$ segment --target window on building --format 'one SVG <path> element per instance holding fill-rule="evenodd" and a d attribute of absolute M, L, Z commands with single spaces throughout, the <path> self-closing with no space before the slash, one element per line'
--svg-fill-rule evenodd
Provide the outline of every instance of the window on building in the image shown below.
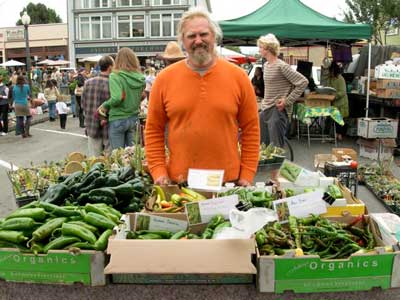
<path fill-rule="evenodd" d="M 118 37 L 122 38 L 143 37 L 144 37 L 145 33 L 145 28 L 144 15 L 138 15 L 132 14 L 134 15 L 130 15 L 118 16 Z"/>
<path fill-rule="evenodd" d="M 94 8 L 105 8 L 110 7 L 110 0 L 78 0 L 80 4 L 76 7 L 85 9 Z"/>
<path fill-rule="evenodd" d="M 144 4 L 144 0 L 118 0 L 117 5 L 118 7 L 122 7 L 137 6 L 143 6 Z"/>
<path fill-rule="evenodd" d="M 144 15 L 132 15 L 132 37 L 144 37 Z"/>
<path fill-rule="evenodd" d="M 130 0 L 118 0 L 118 4 L 117 2 L 118 6 L 124 7 L 122 6 L 128 6 L 130 5 L 129 1 L 130 3 Z"/>
<path fill-rule="evenodd" d="M 171 37 L 176 36 L 178 23 L 182 16 L 182 13 L 174 13 L 160 13 L 158 14 L 154 13 L 150 15 L 150 33 L 152 37 Z"/>
<path fill-rule="evenodd" d="M 107 39 L 112 38 L 111 28 L 112 28 L 111 16 L 84 16 L 80 18 L 80 40 L 88 40 Z"/>
<path fill-rule="evenodd" d="M 129 22 L 130 17 L 128 16 L 118 16 L 118 37 L 123 38 L 129 37 L 130 35 L 130 20 Z"/>
<path fill-rule="evenodd" d="M 83 40 L 89 40 L 90 38 L 90 18 L 88 17 L 81 17 L 80 20 L 80 39 Z"/>
<path fill-rule="evenodd" d="M 152 0 L 152 4 L 153 6 L 168 5 L 188 5 L 188 0 Z"/>
<path fill-rule="evenodd" d="M 112 37 L 112 25 L 111 16 L 103 16 L 102 19 L 102 34 L 104 39 L 111 39 Z"/>
<path fill-rule="evenodd" d="M 81 0 L 81 8 L 90 8 L 90 0 Z"/>

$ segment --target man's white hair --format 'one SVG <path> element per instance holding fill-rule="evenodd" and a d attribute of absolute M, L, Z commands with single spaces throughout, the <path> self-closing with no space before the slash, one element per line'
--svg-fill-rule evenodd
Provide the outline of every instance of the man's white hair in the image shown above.
<path fill-rule="evenodd" d="M 182 42 L 185 32 L 183 32 L 184 27 L 187 21 L 197 17 L 201 17 L 206 19 L 208 21 L 210 28 L 214 35 L 216 44 L 220 41 L 222 41 L 222 37 L 223 37 L 222 31 L 218 23 L 212 20 L 210 15 L 208 11 L 201 7 L 193 7 L 184 13 L 179 23 L 177 28 L 178 36 L 177 35 L 178 43 L 179 41 L 182 45 Z"/>

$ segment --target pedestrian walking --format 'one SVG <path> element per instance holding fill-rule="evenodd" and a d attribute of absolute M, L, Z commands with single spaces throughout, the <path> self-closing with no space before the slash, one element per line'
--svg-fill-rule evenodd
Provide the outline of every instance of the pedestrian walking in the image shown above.
<path fill-rule="evenodd" d="M 110 98 L 109 77 L 113 67 L 114 61 L 110 56 L 103 56 L 99 61 L 100 72 L 99 76 L 88 79 L 85 83 L 82 96 L 82 106 L 85 117 L 86 134 L 88 137 L 88 152 L 89 156 L 97 156 L 101 155 L 103 151 L 109 152 L 108 129 L 108 124 L 104 122 L 103 125 L 101 118 L 97 112 L 98 108 L 107 100 Z"/>
<path fill-rule="evenodd" d="M 62 129 L 66 129 L 67 116 L 69 112 L 69 109 L 66 104 L 62 98 L 59 98 L 57 101 L 56 105 L 56 109 L 59 116 L 60 122 L 60 128 Z"/>
<path fill-rule="evenodd" d="M 45 99 L 47 99 L 48 104 L 49 118 L 50 122 L 51 122 L 55 121 L 56 117 L 56 102 L 60 95 L 57 87 L 56 84 L 54 84 L 53 80 L 47 80 L 44 92 Z"/>
<path fill-rule="evenodd" d="M 17 131 L 21 132 L 23 138 L 31 137 L 30 130 L 31 119 L 32 117 L 30 111 L 30 89 L 28 84 L 26 84 L 25 77 L 21 75 L 17 76 L 16 84 L 12 90 L 15 107 L 15 113 L 17 120 Z"/>
<path fill-rule="evenodd" d="M 76 78 L 76 87 L 74 91 L 75 95 L 75 101 L 76 105 L 75 112 L 79 119 L 79 125 L 81 128 L 85 128 L 84 122 L 84 114 L 81 102 L 84 85 L 87 78 L 86 75 L 86 69 L 82 67 L 81 67 L 78 74 Z"/>
<path fill-rule="evenodd" d="M 122 148 L 133 145 L 133 137 L 138 119 L 140 104 L 144 97 L 145 78 L 141 72 L 139 60 L 134 52 L 128 48 L 121 48 L 116 57 L 113 71 L 110 75 L 109 83 L 110 87 L 110 99 L 105 102 L 102 106 L 108 113 L 109 117 L 109 137 L 111 149 Z"/>
<path fill-rule="evenodd" d="M 308 80 L 300 73 L 292 69 L 291 66 L 278 58 L 280 48 L 280 44 L 277 38 L 272 34 L 268 34 L 259 38 L 257 42 L 260 54 L 266 61 L 263 72 L 265 89 L 264 94 L 264 98 L 261 103 L 262 110 L 260 118 L 261 142 L 267 145 L 271 143 L 276 146 L 283 147 L 284 143 L 284 138 L 287 132 L 289 125 L 289 119 L 293 111 L 293 104 L 301 95 L 308 84 Z"/>
<path fill-rule="evenodd" d="M 3 84 L 3 78 L 4 77 L 0 76 L 0 136 L 4 136 L 8 134 L 8 115 L 9 109 L 8 96 L 9 90 L 7 86 Z"/>
<path fill-rule="evenodd" d="M 158 74 L 151 91 L 145 132 L 146 156 L 151 174 L 156 184 L 165 184 L 186 181 L 189 168 L 224 170 L 224 181 L 235 181 L 238 185 L 247 186 L 252 183 L 257 168 L 259 152 L 259 124 L 256 97 L 251 83 L 245 72 L 239 67 L 217 56 L 216 43 L 223 35 L 217 23 L 212 21 L 208 12 L 198 9 L 191 9 L 183 15 L 178 25 L 178 37 L 187 51 L 188 57 L 167 67 Z M 165 150 L 165 129 L 167 122 L 169 131 L 168 136 L 168 143 L 169 156 L 167 160 Z M 240 154 L 238 148 L 238 135 L 240 129 L 242 138 Z"/>

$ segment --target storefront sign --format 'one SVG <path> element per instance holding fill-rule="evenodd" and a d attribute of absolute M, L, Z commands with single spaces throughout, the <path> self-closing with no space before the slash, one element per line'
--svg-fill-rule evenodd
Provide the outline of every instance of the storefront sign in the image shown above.
<path fill-rule="evenodd" d="M 106 47 L 88 47 L 76 48 L 75 51 L 77 55 L 82 54 L 105 54 L 117 53 L 118 51 L 117 47 L 115 46 L 108 46 Z"/>
<path fill-rule="evenodd" d="M 142 45 L 138 46 L 129 46 L 127 47 L 133 50 L 133 51 L 137 53 L 142 52 L 163 52 L 165 48 L 165 45 Z"/>
<path fill-rule="evenodd" d="M 13 30 L 7 30 L 6 33 L 6 40 L 9 41 L 17 41 L 24 40 L 24 30 L 22 29 L 15 29 Z"/>

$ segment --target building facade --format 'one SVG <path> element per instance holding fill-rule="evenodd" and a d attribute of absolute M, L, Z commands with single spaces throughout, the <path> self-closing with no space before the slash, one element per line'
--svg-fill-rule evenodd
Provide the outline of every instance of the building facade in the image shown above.
<path fill-rule="evenodd" d="M 73 68 L 77 60 L 92 56 L 116 53 L 121 47 L 130 47 L 138 56 L 142 60 L 153 57 L 163 52 L 166 44 L 172 40 L 176 40 L 176 28 L 182 14 L 192 6 L 200 6 L 211 12 L 210 0 L 67 0 L 70 62 Z"/>
<path fill-rule="evenodd" d="M 68 26 L 64 23 L 58 23 L 56 24 L 43 24 L 31 25 L 28 27 L 30 52 L 32 62 L 39 61 L 48 58 L 58 58 L 62 57 L 67 60 L 69 59 L 68 50 Z M 11 59 L 26 63 L 26 54 L 24 30 L 24 26 L 16 26 L 14 27 L 10 27 L 0 28 L 0 57 L 1 63 Z"/>

